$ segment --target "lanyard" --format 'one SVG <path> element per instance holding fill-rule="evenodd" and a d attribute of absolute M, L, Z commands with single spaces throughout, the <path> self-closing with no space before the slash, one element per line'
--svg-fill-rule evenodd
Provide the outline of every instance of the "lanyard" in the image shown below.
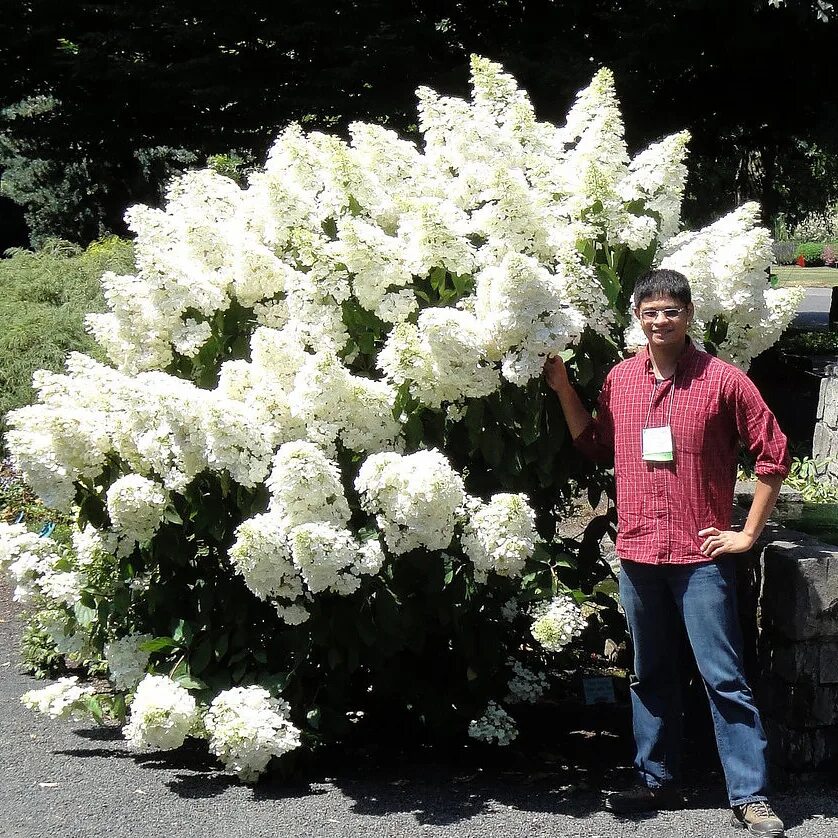
<path fill-rule="evenodd" d="M 674 396 L 676 380 L 676 375 L 673 373 L 672 382 L 666 426 L 671 427 L 671 419 L 673 410 Z M 655 394 L 657 389 L 657 383 L 653 385 L 653 386 L 646 418 L 643 425 L 644 430 L 648 427 L 654 401 Z"/>

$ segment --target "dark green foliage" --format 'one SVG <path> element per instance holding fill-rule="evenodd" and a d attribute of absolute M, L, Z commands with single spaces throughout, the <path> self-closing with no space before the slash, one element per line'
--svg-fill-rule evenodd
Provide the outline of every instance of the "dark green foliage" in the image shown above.
<path fill-rule="evenodd" d="M 84 251 L 65 242 L 52 242 L 38 252 L 16 250 L 0 261 L 0 415 L 30 402 L 33 396 L 31 387 L 32 375 L 37 369 L 61 370 L 68 352 L 75 350 L 101 357 L 101 351 L 84 330 L 84 314 L 105 309 L 99 279 L 106 269 L 126 274 L 133 269 L 132 245 L 122 240 L 111 238 L 91 245 Z M 0 434 L 5 429 L 4 420 L 0 418 Z"/>
<path fill-rule="evenodd" d="M 794 354 L 827 354 L 838 353 L 838 332 L 832 331 L 807 331 L 795 332 L 789 331 L 784 334 L 776 345 L 778 350 Z"/>
<path fill-rule="evenodd" d="M 66 673 L 64 655 L 58 652 L 49 634 L 39 625 L 37 619 L 25 625 L 20 642 L 20 655 L 24 668 L 36 678 L 56 678 Z"/>
<path fill-rule="evenodd" d="M 454 95 L 464 92 L 467 57 L 472 51 L 502 62 L 530 92 L 542 118 L 561 122 L 574 93 L 604 64 L 615 71 L 632 150 L 686 126 L 693 136 L 685 221 L 695 227 L 751 197 L 762 202 L 767 220 L 783 212 L 790 224 L 838 197 L 838 133 L 835 129 L 838 66 L 832 59 L 836 22 L 817 23 L 808 4 L 776 9 L 752 0 L 684 0 L 666 5 L 645 0 L 614 5 L 603 0 L 465 0 L 457 4 L 403 0 L 288 0 L 281 4 L 260 0 L 239 6 L 211 2 L 75 4 L 41 0 L 9 6 L 0 22 L 0 71 L 5 79 L 0 104 L 0 168 L 4 191 L 24 206 L 34 239 L 56 234 L 85 242 L 107 230 L 121 231 L 123 208 L 133 203 L 158 201 L 161 183 L 171 171 L 215 157 L 226 173 L 236 158 L 261 160 L 277 130 L 294 119 L 308 128 L 344 129 L 352 119 L 380 122 L 408 134 L 415 131 L 414 89 L 424 83 Z M 777 56 L 788 88 L 820 91 L 817 97 L 798 97 L 791 110 L 777 107 Z"/>

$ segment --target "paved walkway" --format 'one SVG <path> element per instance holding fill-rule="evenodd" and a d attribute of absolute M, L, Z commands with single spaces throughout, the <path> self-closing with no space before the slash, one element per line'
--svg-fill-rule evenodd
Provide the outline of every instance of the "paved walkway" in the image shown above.
<path fill-rule="evenodd" d="M 613 763 L 614 744 L 603 738 L 578 731 L 577 751 L 583 764 L 561 765 L 561 754 L 523 771 L 520 760 L 483 769 L 430 762 L 347 760 L 333 772 L 285 784 L 276 778 L 250 788 L 221 773 L 200 747 L 137 758 L 128 755 L 118 731 L 44 719 L 22 707 L 18 696 L 39 684 L 20 672 L 16 657 L 21 617 L 11 604 L 7 585 L 0 586 L 0 834 L 6 838 L 261 838 L 357 838 L 370 835 L 379 838 L 525 838 L 550 837 L 713 838 L 743 834 L 729 826 L 719 775 L 704 769 L 696 774 L 687 809 L 626 821 L 601 811 L 601 789 L 626 781 L 627 767 L 596 766 L 597 753 L 609 752 L 608 763 Z M 825 775 L 781 789 L 774 803 L 785 818 L 790 838 L 834 838 L 838 833 L 838 802 L 833 781 Z"/>
<path fill-rule="evenodd" d="M 807 288 L 805 296 L 791 325 L 796 328 L 807 329 L 828 329 L 828 314 L 830 309 L 832 288 Z"/>

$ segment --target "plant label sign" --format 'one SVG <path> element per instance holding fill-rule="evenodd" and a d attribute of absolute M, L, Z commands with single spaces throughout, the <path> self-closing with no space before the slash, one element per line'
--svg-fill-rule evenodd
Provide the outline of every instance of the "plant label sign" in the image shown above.
<path fill-rule="evenodd" d="M 613 679 L 607 676 L 592 676 L 583 678 L 582 683 L 584 700 L 586 705 L 603 704 L 612 704 L 616 703 L 616 699 L 614 690 Z"/>

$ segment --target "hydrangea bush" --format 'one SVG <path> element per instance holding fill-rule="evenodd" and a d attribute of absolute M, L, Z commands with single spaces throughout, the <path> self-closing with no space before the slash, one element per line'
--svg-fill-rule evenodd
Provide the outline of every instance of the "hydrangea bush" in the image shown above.
<path fill-rule="evenodd" d="M 473 58 L 470 101 L 419 89 L 419 146 L 377 125 L 353 123 L 349 140 L 287 127 L 245 189 L 211 171 L 194 171 L 171 184 L 166 208 L 133 207 L 126 218 L 136 236 L 137 274 L 102 278 L 109 311 L 87 321 L 111 363 L 73 354 L 64 374 L 37 374 L 38 403 L 10 414 L 7 442 L 18 468 L 47 504 L 77 513 L 72 549 L 28 533 L 22 525 L 3 526 L 0 561 L 17 580 L 16 597 L 51 615 L 39 623 L 68 656 L 108 669 L 115 693 L 97 699 L 73 683 L 26 702 L 58 717 L 97 701 L 128 720 L 124 731 L 132 750 L 173 748 L 196 736 L 244 781 L 254 781 L 272 760 L 303 746 L 339 742 L 364 720 L 429 737 L 466 737 L 504 745 L 515 739 L 514 706 L 543 695 L 551 655 L 567 655 L 586 624 L 579 609 L 608 570 L 591 560 L 607 520 L 574 544 L 555 535 L 563 502 L 576 490 L 598 491 L 608 477 L 575 457 L 555 398 L 544 387 L 540 370 L 548 354 L 563 353 L 586 397 L 593 400 L 607 370 L 642 336 L 631 328 L 630 301 L 635 279 L 654 262 L 684 270 L 694 283 L 697 341 L 741 366 L 776 339 L 796 307 L 795 293 L 767 287 L 771 241 L 750 204 L 697 233 L 679 231 L 688 135 L 674 134 L 630 159 L 611 73 L 603 69 L 578 96 L 561 128 L 538 121 L 526 93 L 496 63 Z"/>

